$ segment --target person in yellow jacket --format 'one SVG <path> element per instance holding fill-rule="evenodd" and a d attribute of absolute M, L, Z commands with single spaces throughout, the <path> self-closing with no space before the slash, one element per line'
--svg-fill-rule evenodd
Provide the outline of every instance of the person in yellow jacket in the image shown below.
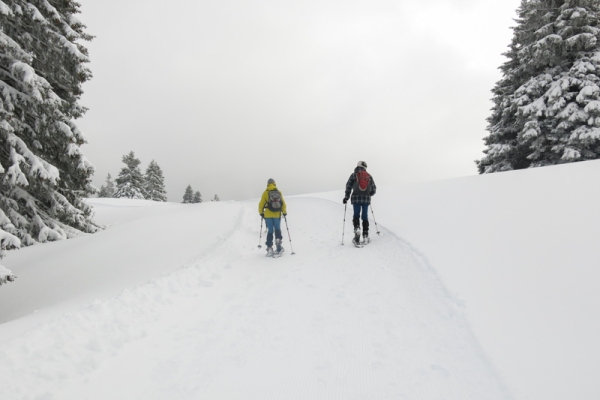
<path fill-rule="evenodd" d="M 271 255 L 283 252 L 281 228 L 281 215 L 287 216 L 287 209 L 285 201 L 282 194 L 277 188 L 275 181 L 272 178 L 268 180 L 267 187 L 262 196 L 258 205 L 258 211 L 262 218 L 264 218 L 268 231 L 266 242 L 268 255 Z M 273 234 L 275 234 L 275 242 L 276 248 L 274 252 L 273 248 Z"/>

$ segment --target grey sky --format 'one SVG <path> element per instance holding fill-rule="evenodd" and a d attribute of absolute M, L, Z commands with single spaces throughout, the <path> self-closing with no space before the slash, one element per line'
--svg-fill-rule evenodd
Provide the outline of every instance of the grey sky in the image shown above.
<path fill-rule="evenodd" d="M 473 160 L 481 157 L 492 88 L 501 75 L 497 69 L 513 34 L 510 28 L 521 0 L 428 0 L 416 1 L 266 0 L 172 1 L 128 0 L 78 0 L 82 5 L 81 19 L 96 38 L 88 45 L 94 78 L 85 84 L 81 103 L 91 110 L 76 123 L 90 141 L 82 150 L 98 170 L 93 181 L 99 187 L 109 172 L 115 178 L 123 165 L 120 158 L 131 150 L 141 159 L 143 171 L 153 158 L 164 171 L 169 201 L 180 201 L 188 183 L 207 200 L 217 194 L 223 199 L 258 197 L 271 176 L 286 195 L 342 189 L 357 160 L 365 160 L 378 185 L 437 179 L 477 174 Z"/>

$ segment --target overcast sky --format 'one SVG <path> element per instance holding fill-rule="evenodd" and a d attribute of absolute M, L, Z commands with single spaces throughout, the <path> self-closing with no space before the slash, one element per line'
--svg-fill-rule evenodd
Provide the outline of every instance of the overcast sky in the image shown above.
<path fill-rule="evenodd" d="M 88 44 L 94 78 L 85 84 L 81 104 L 90 109 L 77 124 L 89 141 L 82 151 L 97 169 L 93 184 L 100 187 L 109 172 L 115 179 L 123 165 L 122 156 L 134 150 L 144 171 L 152 159 L 164 170 L 168 200 L 180 202 L 188 183 L 208 200 L 218 193 L 222 200 L 259 197 L 272 176 L 285 195 L 342 189 L 358 160 L 365 160 L 378 185 L 441 179 L 477 174 L 474 160 L 481 157 L 494 84 L 501 76 L 498 68 L 503 62 L 520 0 L 302 0 L 169 0 L 78 0 L 82 6 L 79 18 L 96 38 Z"/>

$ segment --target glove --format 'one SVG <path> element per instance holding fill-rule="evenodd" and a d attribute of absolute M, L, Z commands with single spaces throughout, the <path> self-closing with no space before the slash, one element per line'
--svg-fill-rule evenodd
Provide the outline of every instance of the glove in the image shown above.
<path fill-rule="evenodd" d="M 261 213 L 260 215 L 264 220 L 264 213 Z"/>
<path fill-rule="evenodd" d="M 344 198 L 343 200 L 343 204 L 347 204 L 348 198 Z"/>
<path fill-rule="evenodd" d="M 286 215 L 287 217 L 287 213 L 283 213 L 284 218 Z"/>

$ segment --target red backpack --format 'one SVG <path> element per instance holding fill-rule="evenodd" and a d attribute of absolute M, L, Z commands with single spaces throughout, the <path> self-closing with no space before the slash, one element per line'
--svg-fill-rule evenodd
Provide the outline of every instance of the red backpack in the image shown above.
<path fill-rule="evenodd" d="M 353 192 L 361 195 L 361 192 L 365 192 L 365 194 L 370 194 L 371 188 L 371 177 L 369 173 L 365 170 L 361 170 L 355 173 L 356 181 L 354 185 Z"/>

